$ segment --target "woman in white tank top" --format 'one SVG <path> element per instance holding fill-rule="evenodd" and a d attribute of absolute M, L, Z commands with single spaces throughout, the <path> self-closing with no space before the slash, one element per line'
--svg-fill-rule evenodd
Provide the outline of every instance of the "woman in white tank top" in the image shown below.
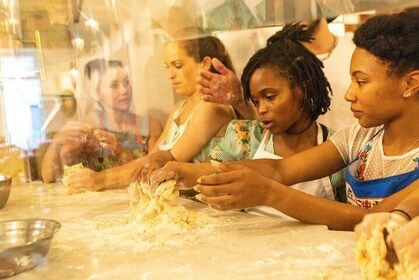
<path fill-rule="evenodd" d="M 176 93 L 186 98 L 177 103 L 168 118 L 164 129 L 157 143 L 147 156 L 129 163 L 124 166 L 106 170 L 102 172 L 90 172 L 91 182 L 81 182 L 76 178 L 70 183 L 72 188 L 88 189 L 93 190 L 101 190 L 109 188 L 118 188 L 125 187 L 130 183 L 142 177 L 147 180 L 149 173 L 163 166 L 166 162 L 175 160 L 184 162 L 199 161 L 207 157 L 212 147 L 216 145 L 224 134 L 229 121 L 235 117 L 234 112 L 226 105 L 203 102 L 202 96 L 197 87 L 197 78 L 201 70 L 215 71 L 212 66 L 211 59 L 215 57 L 223 62 L 229 69 L 234 70 L 231 60 L 222 43 L 218 38 L 190 32 L 196 32 L 196 28 L 182 30 L 183 33 L 176 36 L 174 41 L 166 43 L 164 47 L 164 62 L 168 71 L 168 76 Z"/>

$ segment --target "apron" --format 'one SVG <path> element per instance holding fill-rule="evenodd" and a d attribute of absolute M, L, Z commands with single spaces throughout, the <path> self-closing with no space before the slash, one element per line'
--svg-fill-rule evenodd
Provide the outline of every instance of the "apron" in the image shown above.
<path fill-rule="evenodd" d="M 201 98 L 201 101 L 195 106 L 185 122 L 183 124 L 179 125 L 178 124 L 178 119 L 187 102 L 185 101 L 179 109 L 174 112 L 173 116 L 173 120 L 167 134 L 165 139 L 162 144 L 159 144 L 158 147 L 160 151 L 167 151 L 172 149 L 183 134 L 193 115 L 197 110 L 202 103 L 203 101 Z"/>
<path fill-rule="evenodd" d="M 334 200 L 334 192 L 329 177 L 323 177 L 323 178 L 306 182 L 295 184 L 290 187 L 301 191 L 308 194 L 315 196 L 329 199 Z M 273 136 L 268 130 L 264 134 L 263 139 L 256 152 L 252 159 L 282 159 L 282 157 L 266 151 L 266 146 L 269 141 Z M 245 209 L 245 212 L 252 214 L 279 217 L 277 216 L 283 217 L 292 218 L 271 207 L 265 206 L 256 206 L 256 207 Z M 317 136 L 317 143 L 322 143 L 324 138 L 323 135 L 323 130 L 317 122 L 317 127 L 318 131 Z"/>
<path fill-rule="evenodd" d="M 349 203 L 367 209 L 373 208 L 375 206 L 385 198 L 405 188 L 419 178 L 419 167 L 417 167 L 412 171 L 388 177 L 368 180 L 360 180 L 356 178 L 354 174 L 358 171 L 360 164 L 360 156 L 362 153 L 362 161 L 366 162 L 369 154 L 369 150 L 366 146 L 371 147 L 371 141 L 377 134 L 383 131 L 383 129 L 381 129 L 370 138 L 366 143 L 355 159 L 345 168 L 346 192 Z"/>

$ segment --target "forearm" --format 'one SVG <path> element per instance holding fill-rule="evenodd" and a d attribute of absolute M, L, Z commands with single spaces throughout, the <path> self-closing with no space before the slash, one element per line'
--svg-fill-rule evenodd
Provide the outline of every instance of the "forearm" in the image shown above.
<path fill-rule="evenodd" d="M 363 216 L 369 212 L 365 209 L 359 207 L 309 195 L 276 182 L 273 182 L 269 187 L 270 190 L 267 198 L 266 205 L 274 208 L 304 223 L 325 225 L 331 230 L 353 230 L 355 225 L 362 221 Z M 296 203 L 298 200 L 298 205 L 296 208 Z"/>
<path fill-rule="evenodd" d="M 412 193 L 413 185 L 407 188 L 386 198 L 376 206 L 370 209 L 365 209 L 361 207 L 312 196 L 279 183 L 272 181 L 266 185 L 269 191 L 266 200 L 266 205 L 270 206 L 304 223 L 321 224 L 327 225 L 329 229 L 336 230 L 353 230 L 356 224 L 360 223 L 365 215 L 369 213 L 380 212 L 388 212 L 393 209 L 399 207 L 410 214 L 408 211 L 412 211 L 412 215 L 417 214 L 418 208 L 417 199 L 415 204 L 414 202 L 418 197 L 418 191 Z M 295 201 L 298 201 L 298 207 L 295 207 Z"/>
<path fill-rule="evenodd" d="M 393 210 L 402 210 L 400 211 L 403 215 L 403 211 L 405 213 L 412 219 L 418 216 L 419 216 L 419 189 L 417 186 L 416 189 L 413 191 L 400 202 Z M 415 184 L 418 185 L 418 183 Z"/>
<path fill-rule="evenodd" d="M 327 140 L 326 142 L 314 147 L 284 159 L 264 159 L 239 162 L 257 171 L 262 175 L 289 186 L 297 183 L 310 181 L 329 176 L 345 167 L 345 164 L 338 150 L 330 140 Z"/>
<path fill-rule="evenodd" d="M 131 183 L 137 181 L 138 170 L 142 165 L 139 160 L 134 160 L 125 165 L 112 168 L 97 173 L 98 178 L 97 179 L 97 183 L 102 190 L 117 189 L 127 187 Z"/>
<path fill-rule="evenodd" d="M 192 187 L 196 185 L 197 183 L 197 179 L 201 177 L 201 176 L 214 174 L 216 172 L 214 168 L 212 167 L 211 163 L 189 163 L 178 162 L 174 163 L 176 165 L 175 170 L 175 171 L 179 177 L 187 187 Z"/>
<path fill-rule="evenodd" d="M 279 160 L 269 159 L 259 159 L 255 160 L 248 160 L 233 162 L 227 162 L 230 164 L 238 164 L 243 165 L 250 168 L 254 170 L 265 177 L 269 178 L 287 185 L 289 184 L 281 175 L 279 171 L 281 169 L 277 166 L 279 165 Z"/>
<path fill-rule="evenodd" d="M 46 152 L 43 158 L 42 163 L 42 178 L 45 183 L 50 183 L 55 182 L 57 176 L 60 176 L 62 172 L 62 167 L 60 159 L 60 152 L 61 146 L 57 144 L 53 143 L 51 143 Z"/>

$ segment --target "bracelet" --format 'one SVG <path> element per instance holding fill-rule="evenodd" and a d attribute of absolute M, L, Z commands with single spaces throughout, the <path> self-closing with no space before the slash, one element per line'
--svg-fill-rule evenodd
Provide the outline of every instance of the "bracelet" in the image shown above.
<path fill-rule="evenodd" d="M 394 209 L 390 211 L 390 213 L 397 212 L 399 212 L 403 214 L 407 217 L 409 221 L 413 219 L 411 217 L 406 211 L 399 209 Z"/>

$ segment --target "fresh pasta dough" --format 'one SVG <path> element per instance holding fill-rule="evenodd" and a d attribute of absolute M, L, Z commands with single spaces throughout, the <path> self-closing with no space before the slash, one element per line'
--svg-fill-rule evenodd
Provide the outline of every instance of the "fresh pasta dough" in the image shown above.
<path fill-rule="evenodd" d="M 392 238 L 395 231 L 399 229 L 401 225 L 398 222 L 390 221 L 385 225 L 379 225 L 373 229 L 370 236 L 362 234 L 356 245 L 356 262 L 360 265 L 363 276 L 364 279 L 371 280 L 410 280 L 419 279 L 419 263 L 413 264 L 409 263 L 408 258 L 406 257 L 404 262 L 392 264 L 388 259 L 388 255 L 395 252 L 389 252 L 388 248 L 392 246 Z M 410 248 L 406 247 L 404 253 L 408 257 Z"/>
<path fill-rule="evenodd" d="M 79 170 L 83 168 L 83 164 L 82 163 L 78 163 L 80 164 L 77 164 L 69 166 L 64 166 L 63 178 L 62 181 L 67 191 L 67 194 L 73 194 L 75 193 L 74 189 L 69 186 L 69 179 L 73 177 L 77 170 Z"/>
<path fill-rule="evenodd" d="M 128 189 L 130 197 L 130 202 L 131 214 L 128 222 L 133 223 L 138 225 L 138 230 L 140 233 L 144 233 L 152 235 L 171 234 L 180 232 L 188 227 L 192 225 L 197 225 L 199 217 L 198 212 L 190 211 L 180 205 L 177 205 L 171 202 L 180 195 L 177 188 L 175 188 L 176 182 L 175 180 L 169 180 L 159 185 L 153 195 L 149 184 L 142 182 L 138 183 L 138 182 L 131 183 Z"/>

